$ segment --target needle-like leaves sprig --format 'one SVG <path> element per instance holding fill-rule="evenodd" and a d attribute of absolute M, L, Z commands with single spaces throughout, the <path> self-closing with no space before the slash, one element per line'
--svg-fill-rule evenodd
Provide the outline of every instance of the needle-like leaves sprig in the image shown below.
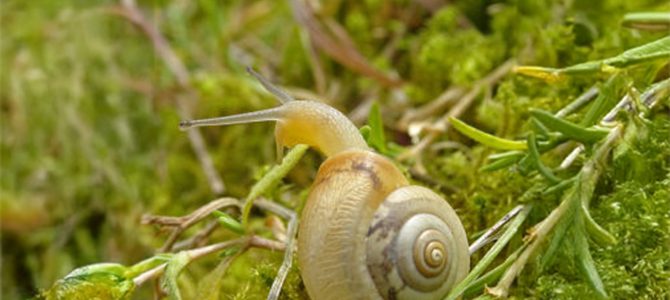
<path fill-rule="evenodd" d="M 587 62 L 559 69 L 533 66 L 520 66 L 515 68 L 515 72 L 525 75 L 542 79 L 550 82 L 554 82 L 564 80 L 565 76 L 571 75 L 597 73 L 595 72 L 611 73 L 616 72 L 617 68 L 622 68 L 651 61 L 670 58 L 670 36 L 668 36 L 641 46 L 627 50 L 619 55 L 609 58 L 601 60 Z"/>
<path fill-rule="evenodd" d="M 616 244 L 617 239 L 594 220 L 589 209 L 591 201 L 596 195 L 596 187 L 601 176 L 609 166 L 607 157 L 623 138 L 624 128 L 645 128 L 644 115 L 649 114 L 649 107 L 668 94 L 662 89 L 656 89 L 669 80 L 665 80 L 651 86 L 642 96 L 630 87 L 633 80 L 626 73 L 614 68 L 623 68 L 633 65 L 652 63 L 658 59 L 670 57 L 670 38 L 666 37 L 656 41 L 627 51 L 618 56 L 599 61 L 589 62 L 561 69 L 530 67 L 518 67 L 516 72 L 555 81 L 572 74 L 587 74 L 601 71 L 612 72 L 611 76 L 600 88 L 597 96 L 578 123 L 567 120 L 566 116 L 577 111 L 586 102 L 572 103 L 555 114 L 539 109 L 530 109 L 529 132 L 525 133 L 526 143 L 525 148 L 517 141 L 498 138 L 456 119 L 450 120 L 458 131 L 474 140 L 494 149 L 510 151 L 490 156 L 491 162 L 479 170 L 486 171 L 500 170 L 516 164 L 518 172 L 526 176 L 533 176 L 533 169 L 548 182 L 541 198 L 562 194 L 560 205 L 532 229 L 523 246 L 496 268 L 489 272 L 496 277 L 505 272 L 496 286 L 486 291 L 493 296 L 506 296 L 513 281 L 532 257 L 539 256 L 539 270 L 548 270 L 559 253 L 567 254 L 595 293 L 600 298 L 609 298 L 589 245 L 589 239 L 603 246 Z M 567 142 L 582 144 L 577 150 L 587 149 L 586 160 L 579 172 L 564 179 L 555 175 L 555 171 L 544 163 L 540 156 Z M 614 121 L 615 114 L 632 112 L 631 119 Z M 596 126 L 598 120 L 607 127 Z M 624 140 L 631 139 L 629 133 Z M 630 123 L 627 127 L 623 123 Z"/>

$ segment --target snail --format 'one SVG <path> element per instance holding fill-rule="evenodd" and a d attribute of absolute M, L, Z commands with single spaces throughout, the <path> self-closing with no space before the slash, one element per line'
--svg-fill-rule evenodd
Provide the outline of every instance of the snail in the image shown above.
<path fill-rule="evenodd" d="M 469 270 L 470 261 L 465 231 L 456 213 L 446 201 L 428 188 L 411 185 L 398 168 L 388 159 L 369 148 L 359 131 L 347 117 L 337 110 L 325 104 L 307 100 L 297 101 L 252 70 L 247 69 L 261 84 L 281 102 L 280 106 L 264 110 L 216 118 L 184 121 L 179 125 L 184 129 L 191 127 L 225 125 L 269 121 L 276 121 L 275 136 L 278 150 L 299 144 L 306 144 L 321 151 L 327 157 L 319 169 L 301 216 L 298 234 L 298 261 L 301 275 L 308 294 L 313 299 L 438 299 L 445 296 L 453 286 L 463 279 Z"/>

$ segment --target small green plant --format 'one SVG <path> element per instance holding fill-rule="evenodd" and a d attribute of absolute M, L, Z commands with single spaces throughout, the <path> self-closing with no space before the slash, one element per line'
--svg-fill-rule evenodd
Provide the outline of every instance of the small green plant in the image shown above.
<path fill-rule="evenodd" d="M 0 227 L 2 238 L 2 298 L 91 299 L 145 299 L 153 296 L 174 299 L 307 299 L 293 255 L 298 216 L 321 159 L 305 146 L 296 146 L 275 163 L 270 132 L 264 125 L 180 133 L 176 125 L 182 118 L 230 114 L 268 107 L 271 100 L 256 82 L 243 74 L 245 65 L 253 65 L 295 97 L 327 102 L 347 114 L 360 128 L 370 147 L 395 161 L 411 181 L 433 189 L 455 208 L 476 248 L 471 257 L 471 272 L 446 298 L 619 299 L 670 299 L 670 157 L 669 8 L 667 1 L 317 1 L 145 1 L 1 0 L 0 95 Z M 504 214 L 509 223 L 488 229 Z"/>
<path fill-rule="evenodd" d="M 634 66 L 645 63 L 653 64 L 670 58 L 670 38 L 666 37 L 623 53 L 613 58 L 585 63 L 561 69 L 552 69 L 536 67 L 516 67 L 518 73 L 552 81 L 559 80 L 564 76 L 607 70 L 611 77 L 600 91 L 601 96 L 595 99 L 579 124 L 566 120 L 567 115 L 559 116 L 543 110 L 531 109 L 529 125 L 532 130 L 526 133 L 526 142 L 502 139 L 479 130 L 455 118 L 451 119 L 455 128 L 463 134 L 489 147 L 499 150 L 514 150 L 506 153 L 491 155 L 492 162 L 482 170 L 490 171 L 513 167 L 529 177 L 540 176 L 545 180 L 537 184 L 546 194 L 553 193 L 562 194 L 559 205 L 543 220 L 534 225 L 518 250 L 497 268 L 480 277 L 485 282 L 477 282 L 478 275 L 466 280 L 463 288 L 453 291 L 449 299 L 460 296 L 469 286 L 481 288 L 482 283 L 490 283 L 502 275 L 496 285 L 485 292 L 496 297 L 506 297 L 513 281 L 532 258 L 539 257 L 539 270 L 545 270 L 554 262 L 558 252 L 567 252 L 599 298 L 609 298 L 594 261 L 589 244 L 590 239 L 600 246 L 611 246 L 616 244 L 616 238 L 596 222 L 591 215 L 589 208 L 601 175 L 612 168 L 608 155 L 626 145 L 621 144 L 626 131 L 638 133 L 640 124 L 649 124 L 648 113 L 654 106 L 667 101 L 670 94 L 670 78 L 649 84 L 640 96 L 630 91 L 622 96 L 611 92 L 618 89 L 617 85 L 631 86 L 627 82 L 633 81 L 626 74 L 626 70 L 617 68 Z M 552 151 L 564 144 L 573 145 L 574 150 L 558 168 L 550 168 L 542 161 L 541 153 Z M 584 150 L 587 154 L 581 167 L 575 174 L 566 170 L 573 162 L 574 157 Z M 563 177 L 556 176 L 557 172 L 563 173 Z M 613 101 L 614 96 L 621 101 Z M 482 260 L 485 265 L 490 261 Z M 598 118 L 600 123 L 594 126 Z M 578 107 L 571 104 L 567 107 Z"/>

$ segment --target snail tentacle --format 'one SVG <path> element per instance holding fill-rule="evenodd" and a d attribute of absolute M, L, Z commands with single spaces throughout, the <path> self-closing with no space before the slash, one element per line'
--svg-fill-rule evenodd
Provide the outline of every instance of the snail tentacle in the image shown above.
<path fill-rule="evenodd" d="M 328 157 L 320 167 L 301 216 L 298 237 L 298 260 L 307 292 L 314 300 L 331 299 L 440 299 L 467 274 L 470 265 L 467 239 L 462 224 L 451 206 L 437 194 L 426 188 L 410 185 L 400 170 L 388 159 L 371 151 L 356 126 L 344 114 L 325 104 L 312 101 L 293 101 L 292 97 L 252 70 L 248 71 L 283 104 L 277 107 L 260 111 L 217 118 L 180 122 L 181 129 L 202 126 L 213 126 L 268 121 L 276 121 L 275 135 L 278 153 L 286 146 L 306 144 L 319 150 Z"/>

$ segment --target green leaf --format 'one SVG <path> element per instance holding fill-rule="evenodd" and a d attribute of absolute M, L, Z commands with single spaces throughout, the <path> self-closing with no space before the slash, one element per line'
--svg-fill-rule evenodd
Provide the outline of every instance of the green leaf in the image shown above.
<path fill-rule="evenodd" d="M 486 158 L 489 160 L 495 161 L 497 160 L 506 158 L 513 157 L 523 156 L 526 153 L 522 151 L 512 150 L 513 151 L 509 151 L 491 154 Z"/>
<path fill-rule="evenodd" d="M 616 56 L 601 60 L 590 61 L 559 69 L 534 66 L 519 66 L 514 69 L 514 72 L 525 75 L 542 79 L 550 82 L 561 81 L 565 75 L 585 74 L 599 72 L 613 72 L 614 67 L 620 68 L 643 63 L 659 59 L 670 58 L 670 35 L 658 40 L 628 50 Z"/>
<path fill-rule="evenodd" d="M 585 178 L 585 174 L 581 173 L 576 176 L 575 183 L 562 198 L 562 201 L 568 201 L 566 212 L 562 218 L 557 224 L 553 230 L 552 236 L 546 249 L 540 260 L 540 270 L 546 269 L 553 261 L 560 247 L 566 244 L 565 239 L 569 228 L 573 225 L 575 217 L 579 212 L 578 209 L 583 197 L 589 197 L 592 195 L 592 191 L 589 179 Z"/>
<path fill-rule="evenodd" d="M 252 187 L 250 192 L 246 198 L 244 206 L 242 210 L 242 225 L 246 230 L 250 213 L 253 206 L 253 201 L 267 191 L 276 185 L 287 175 L 289 171 L 293 169 L 305 153 L 309 147 L 306 145 L 297 145 L 291 149 L 279 165 L 273 166 L 271 170 L 266 174 Z"/>
<path fill-rule="evenodd" d="M 190 263 L 191 259 L 190 255 L 185 250 L 174 255 L 171 260 L 167 263 L 166 269 L 161 279 L 160 284 L 162 289 L 167 292 L 168 298 L 171 300 L 180 300 L 182 299 L 178 283 L 178 278 L 183 269 Z"/>
<path fill-rule="evenodd" d="M 519 161 L 525 155 L 523 152 L 515 151 L 510 151 L 508 155 L 503 156 L 499 156 L 492 162 L 484 166 L 479 169 L 480 172 L 490 172 L 505 168 L 510 166 Z M 495 159 L 491 157 L 493 156 L 489 156 L 489 159 Z"/>
<path fill-rule="evenodd" d="M 367 141 L 370 145 L 381 153 L 388 153 L 387 148 L 382 118 L 379 106 L 375 101 L 372 106 L 369 113 L 368 118 L 368 124 L 370 127 L 370 133 Z"/>
<path fill-rule="evenodd" d="M 530 111 L 531 115 L 543 124 L 550 130 L 556 131 L 561 133 L 567 137 L 584 143 L 590 143 L 598 141 L 607 135 L 608 131 L 604 129 L 584 128 L 578 125 L 560 118 L 556 117 L 552 114 L 543 110 L 537 109 L 531 109 Z"/>
<path fill-rule="evenodd" d="M 370 141 L 371 127 L 368 125 L 364 125 L 359 128 L 359 131 L 368 144 L 370 143 Z"/>
<path fill-rule="evenodd" d="M 42 295 L 47 299 L 69 299 L 76 300 L 99 299 L 118 299 L 120 300 L 129 299 L 135 288 L 134 282 L 129 278 L 125 276 L 128 270 L 125 266 L 114 263 L 100 263 L 79 268 L 74 270 L 63 278 L 55 282 L 53 286 Z"/>
<path fill-rule="evenodd" d="M 221 285 L 226 271 L 236 256 L 228 256 L 221 261 L 214 270 L 213 270 L 201 279 L 199 281 L 197 289 L 197 295 L 196 299 L 209 300 L 217 300 L 222 298 L 220 294 L 221 289 Z"/>
<path fill-rule="evenodd" d="M 116 275 L 122 277 L 124 277 L 128 269 L 126 266 L 116 263 L 97 263 L 95 264 L 89 265 L 82 267 L 76 269 L 69 273 L 65 278 L 85 276 L 98 273 L 104 273 Z"/>
<path fill-rule="evenodd" d="M 522 246 L 520 247 L 513 253 L 506 258 L 505 261 L 483 275 L 472 282 L 468 286 L 463 293 L 464 296 L 469 298 L 470 297 L 477 292 L 480 291 L 487 285 L 500 277 L 507 269 L 518 257 L 521 252 L 526 248 Z"/>
<path fill-rule="evenodd" d="M 548 128 L 541 122 L 539 121 L 535 118 L 531 118 L 531 123 L 535 131 L 541 136 L 548 137 L 550 136 L 550 132 Z"/>
<path fill-rule="evenodd" d="M 608 79 L 602 87 L 600 87 L 600 91 L 598 95 L 580 123 L 584 127 L 592 126 L 601 120 L 611 109 L 615 107 L 624 91 L 629 80 L 620 74 L 618 74 Z"/>
<path fill-rule="evenodd" d="M 604 245 L 612 245 L 616 244 L 616 239 L 607 231 L 598 224 L 592 217 L 588 209 L 585 205 L 585 203 L 582 203 L 581 208 L 581 214 L 583 217 L 585 228 L 591 237 L 597 242 Z"/>
<path fill-rule="evenodd" d="M 538 171 L 548 180 L 553 183 L 557 183 L 562 180 L 554 175 L 550 168 L 546 167 L 541 161 L 540 154 L 537 147 L 537 143 L 534 132 L 531 132 L 528 137 L 527 144 L 528 142 L 529 155 Z"/>
<path fill-rule="evenodd" d="M 525 206 L 521 211 L 509 225 L 509 226 L 498 240 L 478 263 L 463 280 L 452 289 L 446 299 L 453 300 L 461 296 L 461 295 L 478 276 L 485 271 L 488 266 L 489 266 L 511 239 L 516 234 L 528 215 L 531 209 L 531 206 Z"/>
<path fill-rule="evenodd" d="M 147 271 L 167 262 L 172 258 L 172 254 L 162 253 L 144 260 L 128 268 L 126 272 L 126 277 L 133 278 Z"/>
<path fill-rule="evenodd" d="M 244 234 L 244 229 L 241 223 L 239 222 L 234 218 L 228 214 L 220 211 L 216 210 L 211 213 L 216 216 L 220 224 L 226 228 L 238 234 Z"/>
<path fill-rule="evenodd" d="M 535 169 L 535 162 L 530 153 L 527 153 L 518 161 L 517 168 L 520 174 L 525 176 L 529 174 L 531 171 Z"/>
<path fill-rule="evenodd" d="M 524 150 L 527 148 L 527 144 L 523 141 L 515 141 L 497 137 L 484 132 L 477 129 L 455 118 L 451 117 L 449 119 L 454 128 L 463 134 L 480 143 L 495 149 L 504 150 Z"/>
<path fill-rule="evenodd" d="M 595 267 L 594 261 L 590 253 L 585 231 L 584 232 L 582 225 L 573 227 L 571 231 L 571 238 L 575 252 L 576 257 L 580 271 L 584 275 L 591 286 L 597 293 L 600 297 L 604 299 L 608 297 L 601 279 Z"/>
<path fill-rule="evenodd" d="M 629 13 L 624 16 L 622 23 L 623 26 L 639 29 L 656 30 L 661 30 L 670 28 L 670 13 L 666 12 L 637 12 L 635 13 Z"/>
<path fill-rule="evenodd" d="M 670 58 L 670 35 L 660 39 L 635 48 L 630 49 L 617 56 L 604 60 L 603 63 L 609 65 L 620 67 L 624 67 L 649 61 L 664 58 Z"/>
<path fill-rule="evenodd" d="M 571 187 L 576 181 L 576 177 L 572 177 L 574 178 L 565 179 L 560 182 L 559 183 L 552 186 L 543 191 L 542 194 L 543 196 L 552 194 L 559 193 Z"/>

